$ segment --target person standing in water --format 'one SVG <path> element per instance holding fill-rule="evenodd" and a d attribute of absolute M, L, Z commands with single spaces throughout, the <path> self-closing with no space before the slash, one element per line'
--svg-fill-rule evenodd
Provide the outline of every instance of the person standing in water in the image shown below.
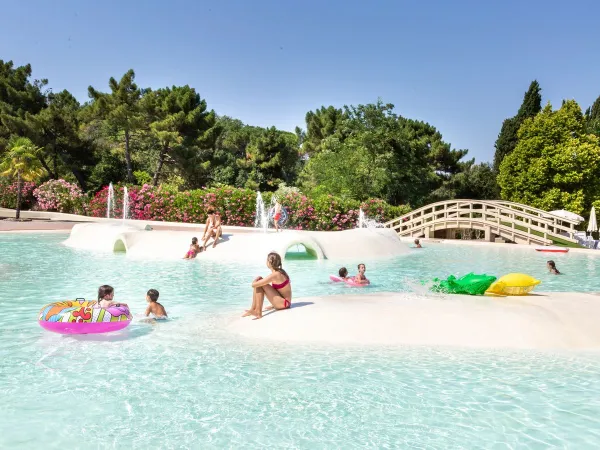
<path fill-rule="evenodd" d="M 281 219 L 281 209 L 282 207 L 280 203 L 276 200 L 275 201 L 274 212 L 273 216 L 273 220 L 276 231 L 277 232 L 281 231 L 280 230 L 279 226 L 279 222 Z"/>

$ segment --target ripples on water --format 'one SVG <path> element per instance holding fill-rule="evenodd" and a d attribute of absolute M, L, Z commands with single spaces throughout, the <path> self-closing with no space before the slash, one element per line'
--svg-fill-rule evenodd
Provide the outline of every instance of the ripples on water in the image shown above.
<path fill-rule="evenodd" d="M 224 447 L 377 448 L 598 448 L 600 444 L 600 358 L 594 354 L 483 351 L 417 348 L 349 348 L 248 343 L 227 333 L 224 326 L 248 304 L 251 277 L 265 272 L 264 267 L 195 261 L 131 262 L 123 255 L 96 255 L 59 246 L 64 236 L 0 235 L 0 391 L 3 400 L 0 427 L 0 448 L 220 448 Z M 578 285 L 568 274 L 583 274 L 578 280 L 589 279 L 596 269 L 586 257 L 555 258 L 565 277 L 545 276 L 543 255 L 454 248 L 433 247 L 395 261 L 366 263 L 373 284 L 371 291 L 409 291 L 423 279 L 471 271 L 526 271 L 543 279 L 545 291 Z M 36 315 L 44 303 L 79 296 L 93 298 L 98 285 L 108 283 L 116 287 L 116 299 L 127 301 L 138 317 L 144 309 L 145 290 L 156 287 L 173 320 L 153 325 L 137 322 L 118 334 L 71 337 L 47 333 L 36 324 Z M 294 281 L 295 296 L 353 292 L 325 281 L 328 273 L 336 271 L 338 264 L 331 262 L 295 261 L 286 265 Z M 593 279 L 583 289 L 596 290 Z M 347 267 L 362 261 L 348 261 Z"/>

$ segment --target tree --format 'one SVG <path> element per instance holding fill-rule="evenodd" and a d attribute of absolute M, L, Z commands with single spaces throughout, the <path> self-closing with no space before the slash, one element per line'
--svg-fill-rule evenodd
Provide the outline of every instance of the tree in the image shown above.
<path fill-rule="evenodd" d="M 248 187 L 261 190 L 276 190 L 280 183 L 292 184 L 295 180 L 298 168 L 299 156 L 296 134 L 278 130 L 274 127 L 266 128 L 253 135 L 247 149 L 247 159 L 238 161 L 241 167 L 249 172 L 247 184 Z"/>
<path fill-rule="evenodd" d="M 585 121 L 579 105 L 573 100 L 565 102 L 559 110 L 553 111 L 549 103 L 542 112 L 533 118 L 525 120 L 518 133 L 518 143 L 513 152 L 505 158 L 500 167 L 498 181 L 503 199 L 523 203 L 546 210 L 564 209 L 581 214 L 589 208 L 594 200 L 600 198 L 600 141 L 598 137 L 585 131 Z"/>
<path fill-rule="evenodd" d="M 517 144 L 518 135 L 517 134 L 522 123 L 528 118 L 533 117 L 541 111 L 541 89 L 537 80 L 531 82 L 527 92 L 525 93 L 523 101 L 518 111 L 516 116 L 507 119 L 503 122 L 501 130 L 495 144 L 495 152 L 493 166 L 496 174 L 499 170 L 500 165 L 505 157 L 513 151 Z"/>
<path fill-rule="evenodd" d="M 301 176 L 303 186 L 306 191 L 317 190 L 361 200 L 370 197 L 380 197 L 393 204 L 409 203 L 415 206 L 426 201 L 429 193 L 462 169 L 460 161 L 466 154 L 467 150 L 453 150 L 449 144 L 443 141 L 441 134 L 430 124 L 405 118 L 395 114 L 393 105 L 380 102 L 372 104 L 345 107 L 342 121 L 338 125 L 338 131 L 319 142 L 319 151 L 310 156 Z"/>
<path fill-rule="evenodd" d="M 135 74 L 132 68 L 117 82 L 112 76 L 109 81 L 110 93 L 101 93 L 89 85 L 88 91 L 89 97 L 93 100 L 96 114 L 104 123 L 108 132 L 119 139 L 123 139 L 128 182 L 133 183 L 134 179 L 131 152 L 131 141 L 133 133 L 140 129 L 144 123 L 140 105 L 142 92 L 134 82 Z"/>
<path fill-rule="evenodd" d="M 16 219 L 20 219 L 20 214 L 22 191 L 22 181 L 34 181 L 43 175 L 44 171 L 40 163 L 38 156 L 39 148 L 34 146 L 32 142 L 27 138 L 19 137 L 21 138 L 15 138 L 9 141 L 6 153 L 4 154 L 0 163 L 0 171 L 1 175 L 15 178 L 17 179 L 17 192 Z"/>
<path fill-rule="evenodd" d="M 47 83 L 46 79 L 30 81 L 32 70 L 30 64 L 15 68 L 12 61 L 3 62 L 0 58 L 0 156 L 5 149 L 12 134 L 25 136 L 28 130 L 24 122 L 26 113 L 36 114 L 46 106 L 46 98 L 43 90 Z"/>
<path fill-rule="evenodd" d="M 591 107 L 587 109 L 585 114 L 586 122 L 586 128 L 587 132 L 600 136 L 600 95 L 595 101 Z"/>
<path fill-rule="evenodd" d="M 86 191 L 86 179 L 92 166 L 97 162 L 89 146 L 85 145 L 79 135 L 81 123 L 79 116 L 80 110 L 80 104 L 69 91 L 65 90 L 56 94 L 52 93 L 48 94 L 47 106 L 38 113 L 26 115 L 26 122 L 31 132 L 32 139 L 42 150 L 40 154 L 41 163 L 52 178 L 57 179 L 67 172 L 72 173 L 82 189 Z"/>
<path fill-rule="evenodd" d="M 496 179 L 496 175 L 491 164 L 487 163 L 474 164 L 474 161 L 466 161 L 463 169 L 458 173 L 451 177 L 438 188 L 429 195 L 430 201 L 439 201 L 451 199 L 495 200 L 499 198 L 499 188 Z"/>
<path fill-rule="evenodd" d="M 338 135 L 338 138 L 342 139 L 342 133 L 341 126 L 344 119 L 344 111 L 333 106 L 323 107 L 314 111 L 309 111 L 306 115 L 305 119 L 307 130 L 305 134 L 298 129 L 296 133 L 302 140 L 303 147 L 303 152 L 308 155 L 312 155 L 321 151 L 321 145 L 323 140 L 331 136 Z"/>
<path fill-rule="evenodd" d="M 167 153 L 172 153 L 182 169 L 187 172 L 194 167 L 187 164 L 191 158 L 196 157 L 203 151 L 212 148 L 219 132 L 214 111 L 207 111 L 207 104 L 194 89 L 187 86 L 166 88 L 151 92 L 147 92 L 144 96 L 144 102 L 146 109 L 153 117 L 150 127 L 151 134 L 157 141 L 160 148 L 158 160 L 153 179 L 153 185 L 157 187 Z"/>

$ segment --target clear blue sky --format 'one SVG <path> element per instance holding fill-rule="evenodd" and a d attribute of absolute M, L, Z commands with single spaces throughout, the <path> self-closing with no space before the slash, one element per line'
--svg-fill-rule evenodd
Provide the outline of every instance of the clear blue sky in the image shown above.
<path fill-rule="evenodd" d="M 359 104 L 381 100 L 395 104 L 398 114 L 431 122 L 455 148 L 467 148 L 478 161 L 493 159 L 494 142 L 504 118 L 514 115 L 531 80 L 540 81 L 544 101 L 558 106 L 564 98 L 575 98 L 585 110 L 600 94 L 600 1 L 543 1 L 427 0 L 365 1 L 344 0 L 298 1 L 285 0 L 157 1 L 28 0 L 3 2 L 0 32 L 0 59 L 32 64 L 35 78 L 48 78 L 54 91 L 69 89 L 80 101 L 86 101 L 88 84 L 106 91 L 109 76 L 119 77 L 130 68 L 134 68 L 139 86 L 152 88 L 188 84 L 194 87 L 217 113 L 233 116 L 249 124 L 293 130 L 296 125 L 303 127 L 306 112 L 324 105 Z"/>

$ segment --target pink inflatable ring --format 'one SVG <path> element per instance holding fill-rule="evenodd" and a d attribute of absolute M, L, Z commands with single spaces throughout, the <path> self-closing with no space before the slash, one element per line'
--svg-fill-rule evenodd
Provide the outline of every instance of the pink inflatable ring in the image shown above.
<path fill-rule="evenodd" d="M 98 307 L 98 301 L 87 301 L 84 299 L 77 299 L 52 303 L 44 306 L 41 310 L 38 318 L 40 326 L 49 331 L 64 334 L 86 334 L 103 333 L 120 330 L 128 326 L 133 318 L 127 306 L 122 305 L 105 308 Z"/>

